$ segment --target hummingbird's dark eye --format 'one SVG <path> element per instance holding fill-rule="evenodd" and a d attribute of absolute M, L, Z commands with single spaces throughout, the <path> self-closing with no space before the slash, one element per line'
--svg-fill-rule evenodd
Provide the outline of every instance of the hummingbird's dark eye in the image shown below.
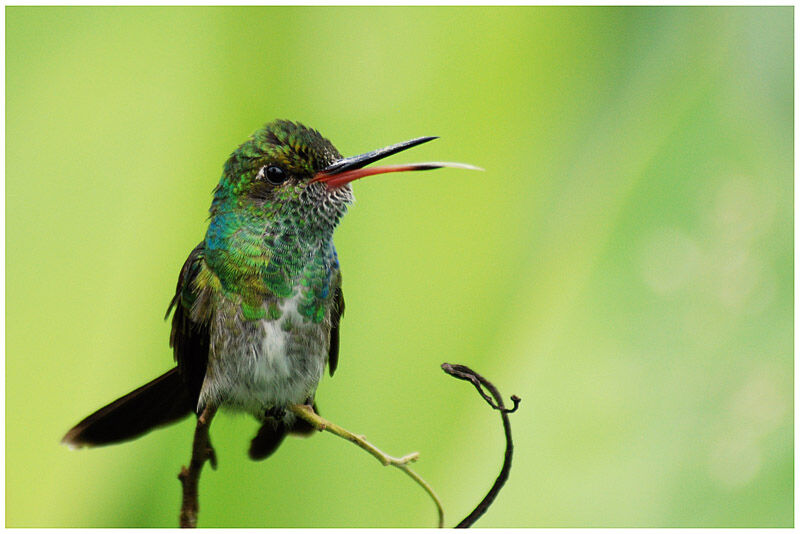
<path fill-rule="evenodd" d="M 263 171 L 263 176 L 271 183 L 275 185 L 279 184 L 285 181 L 288 177 L 288 173 L 280 167 L 272 165 L 267 167 Z"/>

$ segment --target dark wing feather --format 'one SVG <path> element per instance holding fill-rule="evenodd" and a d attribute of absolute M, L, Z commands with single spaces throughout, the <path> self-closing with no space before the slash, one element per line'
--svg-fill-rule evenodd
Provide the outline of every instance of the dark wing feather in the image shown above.
<path fill-rule="evenodd" d="M 328 362 L 330 375 L 333 376 L 338 364 L 339 348 L 339 331 L 340 321 L 345 309 L 345 304 L 341 285 L 335 289 L 333 306 L 331 312 L 331 330 Z"/>
<path fill-rule="evenodd" d="M 197 323 L 191 319 L 191 307 L 197 297 L 193 282 L 201 267 L 204 249 L 204 244 L 200 243 L 190 254 L 183 266 L 180 273 L 175 294 L 167 311 L 167 316 L 174 307 L 170 340 L 170 345 L 173 349 L 180 374 L 191 393 L 196 405 L 205 375 L 208 359 L 210 340 L 209 328 L 207 324 Z"/>

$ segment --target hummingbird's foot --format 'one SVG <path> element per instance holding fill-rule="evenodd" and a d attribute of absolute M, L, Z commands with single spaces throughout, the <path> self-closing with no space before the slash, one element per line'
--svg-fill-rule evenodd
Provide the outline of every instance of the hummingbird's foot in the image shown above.
<path fill-rule="evenodd" d="M 314 433 L 316 428 L 304 419 L 294 416 L 294 421 L 289 431 L 292 434 L 298 436 L 308 436 Z M 307 399 L 303 405 L 313 413 L 319 415 L 316 405 L 312 399 Z"/>
<path fill-rule="evenodd" d="M 327 429 L 327 421 L 317 414 L 313 406 L 306 404 L 298 404 L 290 407 L 289 409 L 300 419 L 318 431 L 323 431 Z"/>
<path fill-rule="evenodd" d="M 273 418 L 277 420 L 283 420 L 286 414 L 286 410 L 284 408 L 276 407 L 271 407 L 266 409 L 264 413 L 264 418 Z"/>

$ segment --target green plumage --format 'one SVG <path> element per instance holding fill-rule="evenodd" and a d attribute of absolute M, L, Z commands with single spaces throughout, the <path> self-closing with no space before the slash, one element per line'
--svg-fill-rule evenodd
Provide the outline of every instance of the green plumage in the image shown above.
<path fill-rule="evenodd" d="M 73 445 L 113 443 L 135 437 L 155 427 L 174 421 L 193 411 L 200 414 L 204 407 L 240 409 L 264 422 L 250 449 L 251 458 L 261 459 L 275 450 L 285 433 L 302 430 L 285 408 L 291 404 L 312 403 L 326 364 L 332 375 L 338 364 L 339 322 L 344 310 L 341 275 L 332 233 L 354 199 L 349 182 L 360 177 L 383 172 L 430 169 L 461 164 L 429 163 L 363 169 L 366 165 L 434 138 L 419 138 L 354 157 L 344 159 L 331 143 L 316 131 L 288 121 L 275 121 L 258 130 L 227 159 L 211 205 L 209 226 L 203 241 L 192 251 L 183 266 L 168 314 L 173 311 L 170 341 L 178 366 L 165 374 L 84 419 L 65 436 L 64 441 Z"/>
<path fill-rule="evenodd" d="M 188 322 L 209 337 L 209 348 L 201 384 L 193 385 L 199 389 L 198 409 L 208 403 L 247 410 L 260 418 L 274 408 L 312 400 L 326 362 L 331 358 L 331 327 L 338 322 L 341 278 L 332 232 L 353 198 L 349 186 L 332 190 L 321 183 L 312 183 L 313 176 L 342 157 L 335 148 L 315 131 L 293 123 L 277 121 L 256 132 L 230 156 L 214 194 L 209 228 L 193 267 L 185 272 L 194 274 L 180 285 L 181 322 Z M 177 342 L 175 350 L 179 365 L 188 369 L 196 364 L 192 355 L 184 353 Z"/>

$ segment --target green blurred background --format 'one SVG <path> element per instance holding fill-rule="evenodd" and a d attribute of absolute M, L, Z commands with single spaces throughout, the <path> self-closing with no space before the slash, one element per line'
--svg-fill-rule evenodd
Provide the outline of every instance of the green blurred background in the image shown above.
<path fill-rule="evenodd" d="M 517 453 L 508 485 L 478 526 L 792 526 L 793 516 L 793 8 L 78 8 L 6 7 L 6 526 L 177 526 L 180 490 L 176 475 L 190 455 L 191 420 L 122 446 L 77 452 L 58 445 L 64 431 L 88 413 L 171 367 L 165 312 L 185 256 L 203 236 L 212 192 L 228 154 L 262 124 L 275 118 L 298 120 L 323 132 L 347 155 L 425 134 L 442 137 L 391 161 L 454 160 L 485 166 L 485 173 L 453 170 L 369 178 L 354 185 L 358 200 L 336 234 L 347 299 L 339 371 L 322 382 L 317 397 L 323 415 L 367 437 L 391 454 L 422 453 L 417 469 L 440 493 L 452 526 L 480 500 L 499 470 L 503 446 L 500 422 L 469 385 L 449 378 L 438 367 L 443 362 L 467 363 L 524 402 L 512 421 Z M 410 480 L 332 435 L 288 440 L 271 460 L 253 464 L 245 453 L 258 425 L 249 416 L 223 415 L 211 428 L 220 466 L 202 477 L 200 526 L 422 527 L 436 524 L 433 504 Z"/>

